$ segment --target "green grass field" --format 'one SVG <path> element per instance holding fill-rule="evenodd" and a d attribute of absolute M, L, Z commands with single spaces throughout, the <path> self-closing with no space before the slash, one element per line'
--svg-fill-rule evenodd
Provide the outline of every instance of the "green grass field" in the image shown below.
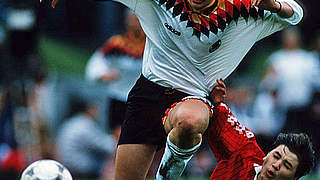
<path fill-rule="evenodd" d="M 83 75 L 85 68 L 86 64 L 88 60 L 92 54 L 92 50 L 84 49 L 79 48 L 69 42 L 64 42 L 64 41 L 51 38 L 45 36 L 41 36 L 39 40 L 39 50 L 44 60 L 44 63 L 49 72 L 52 72 L 60 74 L 72 74 Z"/>

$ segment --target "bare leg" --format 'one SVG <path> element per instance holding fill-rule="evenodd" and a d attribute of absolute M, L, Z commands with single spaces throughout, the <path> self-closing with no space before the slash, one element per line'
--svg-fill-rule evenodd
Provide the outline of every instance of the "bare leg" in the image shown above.
<path fill-rule="evenodd" d="M 115 180 L 143 180 L 145 179 L 150 166 L 152 162 L 154 156 L 156 152 L 156 146 L 152 145 L 142 144 L 125 144 L 123 145 L 119 145 L 117 149 L 115 165 Z"/>
<path fill-rule="evenodd" d="M 208 109 L 205 104 L 198 100 L 189 100 L 178 104 L 169 114 L 169 116 L 165 124 L 165 129 L 169 136 L 171 142 L 180 148 L 185 149 L 193 147 L 201 141 L 202 135 L 208 127 L 210 114 Z"/>
<path fill-rule="evenodd" d="M 168 117 L 165 123 L 165 129 L 168 135 L 165 152 L 162 159 L 156 178 L 158 180 L 166 179 L 171 180 L 178 179 L 181 175 L 184 169 L 188 162 L 201 145 L 202 135 L 208 127 L 209 121 L 210 116 L 208 107 L 202 102 L 198 100 L 188 100 L 183 102 L 178 103 L 169 113 Z"/>

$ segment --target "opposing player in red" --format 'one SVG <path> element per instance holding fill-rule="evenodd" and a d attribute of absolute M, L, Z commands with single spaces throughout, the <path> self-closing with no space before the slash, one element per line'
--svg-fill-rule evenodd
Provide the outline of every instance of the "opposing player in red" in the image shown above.
<path fill-rule="evenodd" d="M 271 150 L 266 156 L 256 142 L 253 132 L 248 129 L 240 123 L 227 106 L 223 103 L 226 96 L 226 87 L 222 79 L 219 79 L 210 96 L 210 101 L 204 98 L 193 96 L 186 97 L 180 102 L 174 104 L 166 111 L 166 115 L 163 119 L 164 123 L 168 117 L 172 116 L 172 112 L 184 102 L 189 101 L 197 101 L 207 105 L 208 114 L 210 114 L 210 123 L 205 134 L 206 139 L 218 162 L 218 163 L 211 176 L 210 180 L 292 180 L 296 180 L 305 175 L 311 170 L 314 165 L 315 159 L 314 151 L 310 140 L 307 134 L 302 133 L 298 134 L 291 133 L 287 134 L 283 133 L 279 134 Z M 176 170 L 165 163 L 160 169 L 171 171 L 172 175 Z M 173 159 L 183 158 L 179 153 L 173 154 Z M 168 148 L 175 150 L 174 144 L 167 143 Z M 160 174 L 165 172 L 160 172 Z"/>
<path fill-rule="evenodd" d="M 248 129 L 239 123 L 237 119 L 232 113 L 230 109 L 223 103 L 217 103 L 213 109 L 213 114 L 211 123 L 207 131 L 206 139 L 218 162 L 218 164 L 212 174 L 210 180 L 267 180 L 271 179 L 276 180 L 296 180 L 305 175 L 311 170 L 314 165 L 315 156 L 311 141 L 307 135 L 303 133 L 297 134 L 290 133 L 288 134 L 280 133 L 273 145 L 272 149 L 266 156 L 257 144 L 253 133 Z M 223 100 L 226 92 L 226 88 L 220 84 L 218 92 L 214 97 L 219 101 Z"/>

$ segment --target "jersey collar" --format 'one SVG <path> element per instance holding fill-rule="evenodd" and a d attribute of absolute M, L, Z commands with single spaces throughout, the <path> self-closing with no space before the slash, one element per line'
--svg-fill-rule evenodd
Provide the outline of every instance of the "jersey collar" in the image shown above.
<path fill-rule="evenodd" d="M 258 175 L 260 172 L 262 168 L 262 166 L 258 164 L 254 163 L 256 164 L 253 164 L 254 169 L 256 173 L 255 178 L 254 176 L 254 180 L 257 180 L 258 179 Z"/>

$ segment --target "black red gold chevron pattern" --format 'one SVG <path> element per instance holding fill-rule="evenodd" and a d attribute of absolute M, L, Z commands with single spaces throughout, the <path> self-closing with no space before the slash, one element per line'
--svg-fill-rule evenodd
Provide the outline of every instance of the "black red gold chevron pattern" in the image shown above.
<path fill-rule="evenodd" d="M 201 33 L 209 37 L 210 32 L 217 34 L 218 30 L 224 31 L 227 25 L 232 21 L 238 22 L 239 17 L 243 17 L 247 21 L 250 16 L 256 20 L 264 17 L 264 11 L 259 9 L 255 7 L 251 8 L 250 5 L 250 0 L 218 0 L 210 6 L 200 12 L 193 10 L 188 1 L 189 0 L 156 0 L 160 6 L 164 6 L 167 11 L 172 9 L 172 14 L 174 18 L 180 15 L 180 21 L 187 21 L 187 27 L 193 27 L 193 34 L 199 38 L 200 38 Z"/>

